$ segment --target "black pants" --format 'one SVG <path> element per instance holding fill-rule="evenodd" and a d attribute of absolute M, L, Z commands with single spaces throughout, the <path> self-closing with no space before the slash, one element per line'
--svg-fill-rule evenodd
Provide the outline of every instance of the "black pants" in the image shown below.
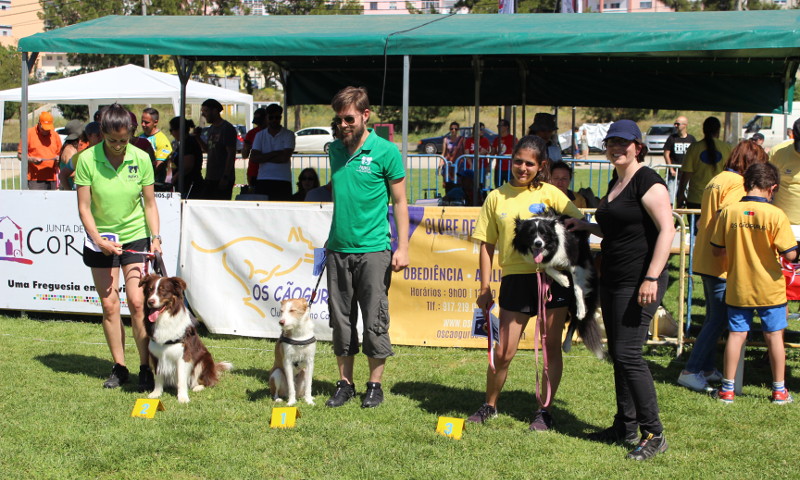
<path fill-rule="evenodd" d="M 654 383 L 649 367 L 643 357 L 643 346 L 647 339 L 649 326 L 653 316 L 662 299 L 667 286 L 668 274 L 666 269 L 659 278 L 657 300 L 643 309 L 638 303 L 638 285 L 634 287 L 621 287 L 601 283 L 600 293 L 604 324 L 608 340 L 608 348 L 614 370 L 617 410 L 614 425 L 620 429 L 624 427 L 626 432 L 635 432 L 637 428 L 657 435 L 664 430 L 660 421 L 658 405 Z"/>
<path fill-rule="evenodd" d="M 270 201 L 290 201 L 292 194 L 292 187 L 291 182 L 275 180 L 256 180 L 256 194 L 263 194 L 268 196 Z"/>

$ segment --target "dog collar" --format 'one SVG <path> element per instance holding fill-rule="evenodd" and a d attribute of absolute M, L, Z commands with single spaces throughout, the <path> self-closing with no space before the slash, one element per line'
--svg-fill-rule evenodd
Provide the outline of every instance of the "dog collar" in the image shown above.
<path fill-rule="evenodd" d="M 285 343 L 292 345 L 308 345 L 316 342 L 316 339 L 313 335 L 311 338 L 304 340 L 295 340 L 287 337 L 282 334 L 277 341 Z"/>
<path fill-rule="evenodd" d="M 197 333 L 196 332 L 194 328 L 189 329 L 184 336 L 171 340 L 164 342 L 163 341 L 163 345 L 170 345 L 180 343 L 185 339 L 189 337 L 193 336 Z"/>

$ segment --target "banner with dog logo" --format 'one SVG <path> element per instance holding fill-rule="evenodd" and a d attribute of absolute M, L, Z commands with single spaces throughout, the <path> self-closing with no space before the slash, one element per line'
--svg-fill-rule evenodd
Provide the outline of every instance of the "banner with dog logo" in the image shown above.
<path fill-rule="evenodd" d="M 67 191 L 0 190 L 0 308 L 6 309 L 76 313 L 103 314 L 95 289 L 90 268 L 83 264 L 82 256 L 85 234 L 78 212 L 76 193 Z M 176 272 L 180 234 L 180 199 L 178 194 L 156 193 L 156 201 L 158 206 L 165 266 L 170 275 Z M 120 294 L 123 315 L 129 314 L 123 284 Z"/>

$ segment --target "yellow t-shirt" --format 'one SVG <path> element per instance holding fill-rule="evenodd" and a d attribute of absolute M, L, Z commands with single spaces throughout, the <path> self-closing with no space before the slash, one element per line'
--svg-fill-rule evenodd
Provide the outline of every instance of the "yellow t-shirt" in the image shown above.
<path fill-rule="evenodd" d="M 729 205 L 721 210 L 710 241 L 712 245 L 725 248 L 729 265 L 726 295 L 726 304 L 735 307 L 768 307 L 784 305 L 787 301 L 785 282 L 777 255 L 797 249 L 797 243 L 792 232 L 788 219 L 781 209 L 769 204 L 764 197 L 745 196 L 741 201 Z"/>
<path fill-rule="evenodd" d="M 581 212 L 558 188 L 543 182 L 539 188 L 515 187 L 510 183 L 506 183 L 490 192 L 481 210 L 477 224 L 472 237 L 477 240 L 495 245 L 498 256 L 498 263 L 502 270 L 502 275 L 536 273 L 538 270 L 535 264 L 525 260 L 523 256 L 512 247 L 516 218 L 528 219 L 542 213 L 550 207 L 558 213 L 577 218 L 583 218 Z"/>
<path fill-rule="evenodd" d="M 727 256 L 714 256 L 710 242 L 714 224 L 721 209 L 730 204 L 740 201 L 745 194 L 743 183 L 743 177 L 734 171 L 724 171 L 710 180 L 704 191 L 701 203 L 701 212 L 697 225 L 697 232 L 694 250 L 693 271 L 698 274 L 722 278 L 727 278 Z"/>
<path fill-rule="evenodd" d="M 732 149 L 731 145 L 718 139 L 714 139 L 717 152 L 714 158 L 710 158 L 709 154 L 706 150 L 706 141 L 702 139 L 690 145 L 686 153 L 681 171 L 693 174 L 689 181 L 686 202 L 699 204 L 701 202 L 704 188 L 713 177 L 722 172 L 723 168 L 730 156 Z"/>
<path fill-rule="evenodd" d="M 789 140 L 774 147 L 770 154 L 770 162 L 778 168 L 780 179 L 780 187 L 773 197 L 773 204 L 783 210 L 792 225 L 800 225 L 800 154 L 794 149 L 794 140 Z"/>

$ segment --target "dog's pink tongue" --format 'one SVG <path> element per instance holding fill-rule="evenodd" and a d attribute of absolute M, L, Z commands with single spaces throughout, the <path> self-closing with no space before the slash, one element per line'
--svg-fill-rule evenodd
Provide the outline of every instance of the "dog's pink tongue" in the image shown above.
<path fill-rule="evenodd" d="M 160 314 L 164 309 L 163 308 L 161 309 L 152 311 L 148 316 L 148 320 L 152 323 L 154 323 L 157 319 Z"/>
<path fill-rule="evenodd" d="M 543 255 L 542 250 L 533 250 L 533 255 L 535 264 L 536 263 L 542 263 L 543 259 Z"/>

